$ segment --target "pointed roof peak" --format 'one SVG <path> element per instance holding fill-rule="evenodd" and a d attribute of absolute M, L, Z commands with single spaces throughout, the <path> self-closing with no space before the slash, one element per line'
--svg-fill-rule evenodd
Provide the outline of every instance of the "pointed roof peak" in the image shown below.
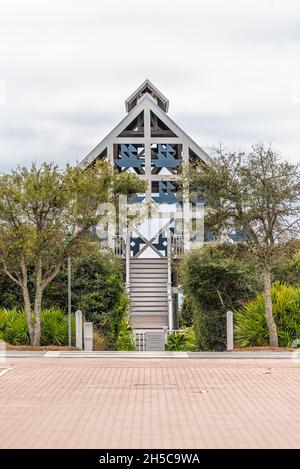
<path fill-rule="evenodd" d="M 146 79 L 132 94 L 129 98 L 125 101 L 126 111 L 129 112 L 134 108 L 141 97 L 146 93 L 150 95 L 156 100 L 157 104 L 164 112 L 168 112 L 169 102 L 167 98 L 153 85 L 149 79 Z"/>

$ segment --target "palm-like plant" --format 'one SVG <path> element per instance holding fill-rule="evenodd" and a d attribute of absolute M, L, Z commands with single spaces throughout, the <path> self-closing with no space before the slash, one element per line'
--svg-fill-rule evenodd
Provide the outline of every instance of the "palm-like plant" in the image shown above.
<path fill-rule="evenodd" d="M 300 338 L 300 287 L 295 287 L 277 282 L 272 287 L 272 300 L 274 317 L 278 330 L 279 345 L 282 346 L 290 347 L 295 339 Z M 264 299 L 263 294 L 258 294 L 255 300 L 251 301 L 235 313 L 236 326 L 235 327 L 235 334 L 238 345 L 242 347 L 253 346 L 266 346 L 269 342 L 268 331 L 264 314 Z"/>
<path fill-rule="evenodd" d="M 15 345 L 28 345 L 30 341 L 29 340 L 29 336 L 27 324 L 24 312 L 21 310 L 13 309 L 9 310 L 5 309 L 0 309 L 0 339 L 10 344 Z"/>
<path fill-rule="evenodd" d="M 58 309 L 52 308 L 43 311 L 41 315 L 41 345 L 67 345 L 68 341 L 68 324 L 67 317 L 62 310 Z M 74 336 L 74 320 L 72 317 L 72 336 Z"/>
<path fill-rule="evenodd" d="M 28 328 L 24 312 L 23 310 L 13 309 L 9 310 L 5 309 L 0 309 L 0 339 L 12 345 L 29 345 L 30 343 Z M 44 310 L 41 315 L 41 328 L 42 332 L 41 339 L 41 345 L 67 345 L 68 341 L 68 324 L 67 317 L 63 311 L 59 309 L 53 308 L 52 309 Z M 72 315 L 72 338 L 75 334 L 75 321 Z"/>

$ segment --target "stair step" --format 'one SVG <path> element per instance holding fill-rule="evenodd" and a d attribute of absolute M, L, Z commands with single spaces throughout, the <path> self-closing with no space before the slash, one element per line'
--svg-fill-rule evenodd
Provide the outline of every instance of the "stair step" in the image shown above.
<path fill-rule="evenodd" d="M 130 281 L 129 292 L 131 303 L 130 308 L 131 312 L 130 316 L 131 324 L 134 329 L 159 329 L 168 326 L 168 301 L 167 291 L 168 273 L 168 262 L 166 258 L 160 259 L 131 259 L 129 267 L 130 269 Z"/>
<path fill-rule="evenodd" d="M 160 274 L 150 274 L 145 273 L 141 274 L 134 274 L 130 276 L 130 279 L 131 283 L 139 282 L 141 280 L 147 280 L 149 279 L 151 281 L 155 280 L 165 282 L 167 282 L 168 278 L 167 274 L 164 275 Z"/>
<path fill-rule="evenodd" d="M 168 276 L 168 274 L 166 273 L 162 273 L 156 272 L 158 273 L 149 273 L 146 271 L 139 273 L 134 273 L 130 274 L 130 281 L 133 282 L 137 279 L 143 278 L 146 279 L 158 278 L 163 280 L 167 280 Z"/>
<path fill-rule="evenodd" d="M 167 286 L 168 282 L 167 281 L 163 281 L 160 283 L 153 282 L 151 278 L 151 280 L 150 286 L 147 282 L 148 287 L 144 286 L 146 283 L 144 278 L 142 282 L 135 282 L 131 284 L 130 288 L 130 292 L 134 291 L 143 292 L 145 291 L 148 292 L 156 294 L 156 292 L 167 292 Z"/>
<path fill-rule="evenodd" d="M 139 301 L 141 302 L 132 302 L 131 307 L 131 309 L 144 308 L 150 308 L 148 309 L 157 308 L 167 308 L 167 301 L 163 300 L 165 301 L 154 302 L 156 303 L 149 301 L 145 302 Z"/>
<path fill-rule="evenodd" d="M 152 315 L 155 314 L 167 314 L 168 310 L 166 306 L 150 307 L 136 306 L 131 308 L 131 314 L 136 315 L 138 315 L 148 313 Z"/>
<path fill-rule="evenodd" d="M 152 298 L 153 296 L 161 298 L 162 297 L 167 297 L 167 292 L 165 291 L 159 290 L 161 291 L 145 291 L 141 289 L 137 289 L 134 291 L 130 290 L 130 296 L 139 298 L 140 297 L 150 297 Z"/>
<path fill-rule="evenodd" d="M 138 269 L 133 269 L 135 268 L 130 269 L 130 273 L 133 274 L 146 273 L 153 274 L 158 273 L 163 274 L 167 273 L 167 269 L 165 267 L 164 269 L 160 268 L 156 269 L 157 268 L 149 268 L 149 270 L 146 266 Z"/>
<path fill-rule="evenodd" d="M 140 317 L 135 316 L 131 317 L 131 322 L 133 329 L 146 329 L 167 327 L 168 325 L 168 316 L 166 315 L 164 316 L 146 316 Z"/>
<path fill-rule="evenodd" d="M 139 296 L 135 294 L 134 294 L 130 296 L 132 302 L 133 301 L 139 303 L 147 302 L 148 303 L 152 301 L 153 302 L 166 303 L 167 301 L 167 294 L 163 295 L 153 294 L 149 295 L 141 294 Z"/>
<path fill-rule="evenodd" d="M 144 306 L 138 305 L 134 305 L 131 309 L 132 314 L 140 314 L 146 311 L 147 312 L 155 313 L 162 314 L 160 313 L 166 314 L 168 309 L 166 305 L 151 306 L 147 306 L 143 305 Z"/>
<path fill-rule="evenodd" d="M 157 298 L 154 299 L 149 297 L 148 298 L 138 297 L 132 298 L 131 296 L 131 301 L 133 305 L 153 305 L 151 304 L 159 305 L 163 305 L 163 306 L 167 305 L 167 297 Z"/>
<path fill-rule="evenodd" d="M 140 264 L 166 264 L 166 266 L 168 262 L 167 259 L 163 258 L 136 258 L 134 260 L 134 258 L 129 260 L 131 265 Z"/>
<path fill-rule="evenodd" d="M 161 290 L 167 291 L 167 283 L 168 285 L 167 279 L 156 279 L 154 278 L 150 279 L 144 278 L 140 278 L 142 279 L 135 279 L 135 281 L 131 283 L 131 288 L 134 288 L 139 289 L 143 292 L 144 284 L 146 284 L 153 289 L 151 290 L 154 292 Z M 149 282 L 146 281 L 149 280 Z"/>

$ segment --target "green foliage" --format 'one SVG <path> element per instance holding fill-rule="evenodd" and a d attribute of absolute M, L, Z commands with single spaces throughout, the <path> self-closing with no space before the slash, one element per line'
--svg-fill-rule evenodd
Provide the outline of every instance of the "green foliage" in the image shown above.
<path fill-rule="evenodd" d="M 191 327 L 193 324 L 193 319 L 194 315 L 193 310 L 193 301 L 191 297 L 192 296 L 186 295 L 183 301 L 182 307 L 181 308 L 179 320 L 180 320 L 180 326 L 184 326 Z"/>
<path fill-rule="evenodd" d="M 62 310 L 55 308 L 43 310 L 41 317 L 41 345 L 68 345 L 68 319 L 65 313 Z M 76 337 L 75 336 L 75 318 L 73 314 L 71 318 L 72 338 Z"/>
<path fill-rule="evenodd" d="M 221 308 L 232 309 L 240 307 L 247 301 L 253 298 L 258 290 L 262 285 L 262 280 L 250 260 L 240 258 L 237 246 L 227 243 L 209 245 L 197 250 L 193 250 L 186 255 L 181 266 L 181 278 L 185 292 L 190 294 L 196 298 L 205 309 L 217 310 Z"/>
<path fill-rule="evenodd" d="M 280 155 L 270 147 L 260 143 L 252 146 L 252 150 L 248 153 L 240 152 L 236 153 L 224 152 L 222 148 L 217 149 L 213 163 L 207 169 L 201 162 L 199 167 L 192 166 L 191 171 L 184 174 L 184 178 L 189 178 L 189 188 L 198 192 L 203 189 L 203 197 L 206 202 L 205 225 L 216 237 L 225 239 L 235 233 L 236 241 L 244 252 L 244 256 L 256 260 L 257 267 L 264 272 L 265 312 L 269 334 L 270 345 L 278 346 L 278 336 L 272 311 L 271 294 L 271 271 L 279 256 L 287 252 L 287 240 L 292 240 L 299 235 L 300 223 L 300 166 L 281 159 Z"/>
<path fill-rule="evenodd" d="M 50 284 L 57 275 L 69 256 L 77 253 L 88 237 L 91 229 L 102 219 L 98 209 L 100 203 L 114 203 L 121 193 L 129 195 L 144 190 L 146 183 L 133 174 L 115 172 L 111 164 L 100 160 L 94 165 L 84 168 L 80 166 L 73 167 L 67 166 L 63 172 L 53 163 L 44 163 L 40 166 L 34 164 L 29 168 L 20 168 L 7 174 L 0 175 L 0 259 L 4 272 L 22 293 L 31 343 L 38 346 L 40 339 L 40 326 L 41 302 L 45 288 Z M 73 239 L 66 243 L 66 233 L 70 229 Z M 34 288 L 28 282 L 31 271 Z M 12 298 L 8 296 L 7 301 L 11 302 Z"/>
<path fill-rule="evenodd" d="M 1 307 L 8 309 L 14 309 L 12 308 L 23 309 L 23 299 L 21 290 L 8 278 L 0 263 L 0 303 Z"/>
<path fill-rule="evenodd" d="M 183 333 L 176 332 L 169 335 L 167 339 L 166 350 L 169 351 L 181 351 L 185 350 L 186 341 L 185 337 Z"/>
<path fill-rule="evenodd" d="M 241 260 L 236 246 L 231 244 L 215 244 L 191 251 L 186 255 L 181 265 L 180 274 L 183 287 L 186 296 L 182 310 L 181 324 L 194 325 L 197 341 L 197 347 L 201 350 L 224 350 L 226 345 L 226 310 L 231 309 L 236 309 L 240 307 L 246 302 L 253 298 L 261 286 L 261 278 L 257 274 L 253 265 L 250 261 Z"/>
<path fill-rule="evenodd" d="M 124 287 L 122 260 L 107 252 L 99 251 L 98 243 L 92 243 L 87 241 L 85 245 L 77 256 L 72 258 L 72 310 L 81 309 L 86 318 L 94 323 L 95 328 L 105 340 L 105 349 L 115 349 L 121 321 L 128 308 L 128 299 Z M 55 309 L 67 310 L 67 268 L 65 264 L 59 274 L 45 290 L 43 301 L 43 310 L 57 308 Z M 2 285 L 2 306 L 9 309 L 13 306 L 21 310 L 23 306 L 23 301 L 13 283 L 0 273 L 0 288 Z M 41 341 L 45 342 L 42 336 Z"/>
<path fill-rule="evenodd" d="M 117 350 L 122 351 L 134 351 L 135 349 L 135 339 L 130 326 L 129 320 L 127 316 L 123 316 L 120 326 L 119 335 L 117 341 Z"/>
<path fill-rule="evenodd" d="M 278 331 L 279 346 L 290 347 L 295 339 L 300 338 L 300 287 L 294 287 L 276 282 L 272 289 L 272 296 L 273 312 Z M 257 346 L 264 346 L 268 345 L 269 341 L 268 331 L 264 313 L 264 296 L 260 292 L 255 299 L 247 304 L 242 308 L 235 312 L 235 335 L 237 343 L 240 347 Z"/>
<path fill-rule="evenodd" d="M 280 259 L 274 266 L 272 273 L 272 278 L 281 282 L 296 286 L 300 284 L 300 240 L 293 240 L 293 243 L 289 243 L 291 254 Z"/>
<path fill-rule="evenodd" d="M 0 309 L 0 340 L 1 340 L 12 345 L 27 345 L 30 343 L 29 339 L 28 328 L 24 312 L 16 309 L 6 310 L 8 309 Z"/>
<path fill-rule="evenodd" d="M 176 332 L 168 335 L 166 347 L 166 351 L 196 351 L 196 340 L 194 331 L 192 327 L 186 327 L 180 332 Z"/>
<path fill-rule="evenodd" d="M 15 309 L 10 310 L 4 309 L 0 309 L 0 339 L 12 345 L 29 345 L 30 343 L 28 328 L 25 316 L 24 311 Z M 66 315 L 62 310 L 52 308 L 54 309 L 44 310 L 41 315 L 41 345 L 68 345 L 68 320 Z M 72 337 L 75 337 L 75 319 L 72 315 Z"/>
<path fill-rule="evenodd" d="M 115 349 L 121 323 L 122 319 L 128 308 L 128 299 L 124 287 L 124 283 L 122 265 L 116 257 L 108 253 L 101 253 L 91 251 L 75 259 L 73 263 L 73 304 L 76 309 L 81 309 L 87 320 L 93 322 L 95 327 L 98 331 L 105 339 L 107 349 Z"/>
<path fill-rule="evenodd" d="M 226 347 L 226 313 L 223 309 L 215 310 L 210 309 L 208 310 L 202 310 L 200 304 L 195 302 L 194 317 L 194 325 L 196 336 L 196 345 L 199 350 L 208 351 L 223 351 Z"/>
<path fill-rule="evenodd" d="M 121 321 L 128 308 L 128 299 L 124 288 L 123 269 L 122 261 L 111 254 L 107 252 L 99 251 L 98 245 L 94 243 L 88 243 L 78 256 L 72 258 L 72 300 L 73 310 L 80 309 L 88 321 L 92 321 L 96 330 L 104 337 L 106 349 L 115 349 L 120 327 Z M 67 299 L 67 269 L 65 265 L 61 272 L 45 292 L 44 297 L 44 306 L 49 307 L 54 305 L 60 308 L 65 308 Z"/>

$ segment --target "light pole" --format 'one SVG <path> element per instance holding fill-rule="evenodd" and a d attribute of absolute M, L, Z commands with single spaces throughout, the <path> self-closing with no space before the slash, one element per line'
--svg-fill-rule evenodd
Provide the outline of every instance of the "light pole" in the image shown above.
<path fill-rule="evenodd" d="M 71 280 L 71 257 L 69 254 L 68 259 L 68 344 L 70 348 L 72 344 L 72 333 L 71 314 L 71 289 L 72 285 Z M 66 236 L 66 243 L 68 244 L 72 241 L 73 237 L 71 232 L 69 230 Z"/>

